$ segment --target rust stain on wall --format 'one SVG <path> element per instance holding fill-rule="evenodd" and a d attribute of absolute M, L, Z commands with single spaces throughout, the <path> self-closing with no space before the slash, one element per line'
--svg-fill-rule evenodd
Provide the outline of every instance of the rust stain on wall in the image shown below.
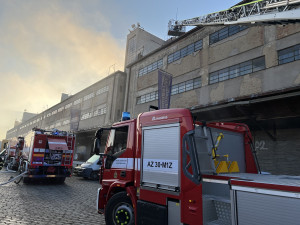
<path fill-rule="evenodd" d="M 296 24 L 282 25 L 278 25 L 277 28 L 277 39 L 280 39 L 295 33 L 299 32 L 300 26 L 300 24 L 298 23 Z"/>

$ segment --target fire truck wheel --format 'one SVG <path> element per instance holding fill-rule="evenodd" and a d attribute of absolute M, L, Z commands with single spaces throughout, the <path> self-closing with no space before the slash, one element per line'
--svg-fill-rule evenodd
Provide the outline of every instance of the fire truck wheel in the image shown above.
<path fill-rule="evenodd" d="M 23 183 L 26 184 L 30 183 L 30 178 L 26 177 L 23 178 Z"/>
<path fill-rule="evenodd" d="M 130 199 L 127 195 L 126 192 L 119 192 L 111 197 L 107 204 L 105 208 L 105 215 L 106 225 L 119 225 L 123 224 L 130 225 L 134 225 L 134 214 L 132 204 Z"/>
<path fill-rule="evenodd" d="M 58 177 L 60 178 L 56 178 L 56 182 L 59 184 L 63 184 L 65 181 L 65 177 Z"/>

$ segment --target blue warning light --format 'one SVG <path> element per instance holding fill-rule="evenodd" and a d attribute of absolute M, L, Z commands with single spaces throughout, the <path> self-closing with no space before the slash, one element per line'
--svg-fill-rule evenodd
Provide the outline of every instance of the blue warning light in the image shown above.
<path fill-rule="evenodd" d="M 122 112 L 122 121 L 130 120 L 130 112 Z"/>

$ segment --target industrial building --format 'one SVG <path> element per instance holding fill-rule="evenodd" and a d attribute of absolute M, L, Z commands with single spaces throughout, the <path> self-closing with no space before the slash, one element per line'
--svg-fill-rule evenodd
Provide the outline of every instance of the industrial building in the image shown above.
<path fill-rule="evenodd" d="M 128 34 L 125 60 L 125 72 L 118 71 L 27 121 L 20 124 L 7 132 L 7 138 L 22 135 L 34 127 L 40 127 L 46 129 L 74 130 L 77 134 L 77 152 L 78 160 L 85 160 L 91 153 L 94 131 L 99 127 L 106 127 L 119 120 L 122 111 L 129 111 L 134 118 L 140 113 L 149 110 L 149 105 L 158 105 L 158 69 L 162 70 L 172 74 L 171 108 L 189 108 L 197 120 L 213 121 L 242 122 L 249 126 L 254 136 L 254 145 L 262 170 L 275 174 L 284 174 L 299 175 L 298 162 L 300 158 L 300 47 L 300 23 L 283 25 L 253 26 L 217 26 L 197 27 L 178 37 L 165 41 L 137 26 Z"/>
<path fill-rule="evenodd" d="M 92 153 L 93 142 L 95 131 L 101 127 L 110 126 L 113 122 L 118 121 L 121 117 L 121 113 L 123 109 L 126 74 L 123 72 L 118 71 L 79 92 L 74 95 L 68 97 L 63 94 L 61 102 L 26 121 L 16 126 L 7 132 L 7 139 L 20 136 L 24 136 L 30 130 L 35 127 L 47 130 L 57 129 L 67 131 L 72 131 L 76 133 L 76 160 L 83 161 L 89 158 Z"/>

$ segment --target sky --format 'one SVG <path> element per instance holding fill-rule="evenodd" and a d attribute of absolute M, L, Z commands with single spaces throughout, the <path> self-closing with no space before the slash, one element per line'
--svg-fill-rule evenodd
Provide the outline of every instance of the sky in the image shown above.
<path fill-rule="evenodd" d="M 226 9 L 238 3 L 236 0 L 189 0 L 183 1 L 175 0 L 171 1 L 167 0 L 160 1 L 156 0 L 149 1 L 137 0 L 55 0 L 0 0 L 0 141 L 5 138 L 7 130 L 13 128 L 15 120 L 21 120 L 24 111 L 35 113 L 39 113 L 60 102 L 61 93 L 74 94 L 100 80 L 115 70 L 123 71 L 125 57 L 126 37 L 132 24 L 140 23 L 141 27 L 147 31 L 165 40 L 169 38 L 167 34 L 167 27 L 169 19 L 187 19 Z"/>

